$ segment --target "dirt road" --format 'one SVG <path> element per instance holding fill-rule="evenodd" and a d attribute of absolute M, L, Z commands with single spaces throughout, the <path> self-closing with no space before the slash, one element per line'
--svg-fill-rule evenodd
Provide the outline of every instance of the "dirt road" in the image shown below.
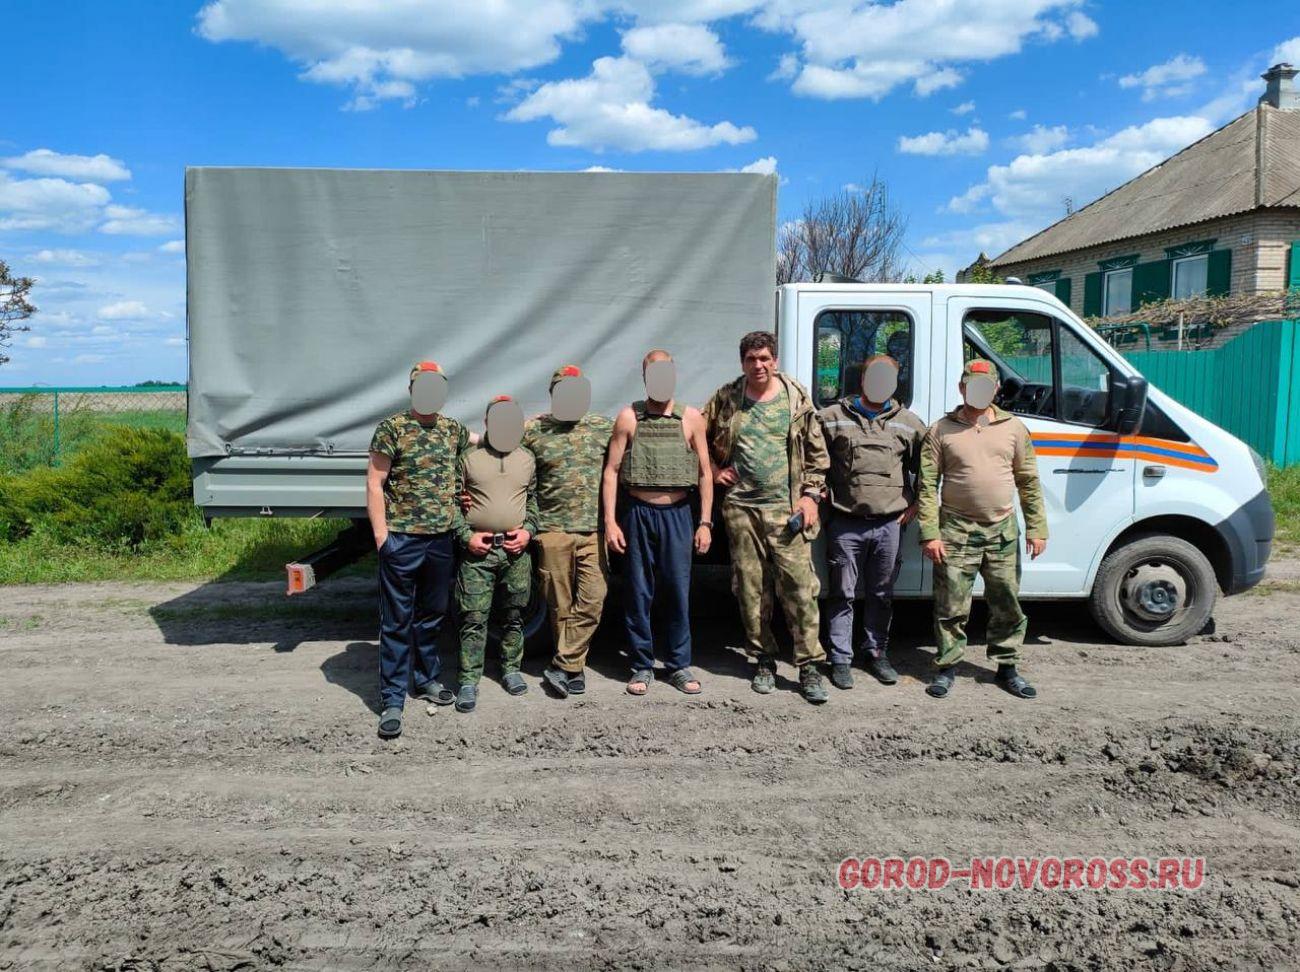
<path fill-rule="evenodd" d="M 1044 969 L 1295 967 L 1300 943 L 1300 563 L 1280 562 L 1271 591 L 1221 601 L 1216 632 L 1180 649 L 1144 650 L 1105 645 L 1081 608 L 1047 604 L 1032 609 L 1027 672 L 1042 692 L 1036 703 L 1018 702 L 988 683 L 980 649 L 950 699 L 936 703 L 921 692 L 928 652 L 926 606 L 902 606 L 897 655 L 905 679 L 894 689 L 868 682 L 813 709 L 794 693 L 794 669 L 782 665 L 782 692 L 764 699 L 751 693 L 726 591 L 698 596 L 697 657 L 707 693 L 692 700 L 659 683 L 644 701 L 624 695 L 616 627 L 603 628 L 588 696 L 563 703 L 543 697 L 536 680 L 545 652 L 529 656 L 530 693 L 518 700 L 486 682 L 479 710 L 470 716 L 409 704 L 406 735 L 389 745 L 375 738 L 374 585 L 343 580 L 287 604 L 278 585 L 80 585 L 0 588 L 0 968 L 191 969 L 533 968 Z M 974 891 L 956 882 L 938 890 L 846 892 L 835 887 L 836 864 L 847 855 L 1205 856 L 1208 872 L 1200 891 Z"/>

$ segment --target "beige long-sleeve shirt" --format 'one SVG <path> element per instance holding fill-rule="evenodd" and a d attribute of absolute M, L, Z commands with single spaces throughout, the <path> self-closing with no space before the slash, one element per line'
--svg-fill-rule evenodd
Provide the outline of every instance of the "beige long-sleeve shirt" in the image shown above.
<path fill-rule="evenodd" d="M 1022 421 L 996 406 L 989 424 L 968 424 L 958 408 L 937 421 L 926 434 L 921 453 L 919 492 L 919 524 L 921 541 L 939 538 L 940 482 L 942 507 L 979 523 L 996 524 L 1013 513 L 1015 494 L 1019 492 L 1028 537 L 1046 539 L 1048 535 L 1045 509 L 1031 437 Z"/>

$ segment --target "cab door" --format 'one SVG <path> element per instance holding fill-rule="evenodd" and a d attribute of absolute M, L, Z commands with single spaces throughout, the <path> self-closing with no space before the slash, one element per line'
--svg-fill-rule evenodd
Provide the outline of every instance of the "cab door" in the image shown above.
<path fill-rule="evenodd" d="M 927 423 L 931 420 L 929 364 L 931 357 L 931 294 L 927 291 L 901 289 L 897 292 L 846 288 L 798 291 L 798 333 L 806 347 L 796 350 L 800 356 L 810 356 L 809 389 L 817 408 L 826 407 L 845 395 L 858 393 L 862 361 L 877 354 L 890 354 L 900 365 L 898 399 Z M 901 539 L 903 559 L 895 592 L 919 594 L 928 583 L 928 564 L 920 557 L 916 523 L 905 528 Z M 824 533 L 815 549 L 815 562 L 826 590 Z"/>
<path fill-rule="evenodd" d="M 977 355 L 994 361 L 1002 384 L 996 404 L 1020 417 L 1032 435 L 1044 495 L 1050 536 L 1045 554 L 1033 562 L 1023 555 L 1022 593 L 1033 596 L 1081 597 L 1087 594 L 1087 574 L 1102 541 L 1117 522 L 1131 520 L 1134 505 L 1135 463 L 1123 457 L 1119 437 L 1112 429 L 1111 377 L 1115 370 L 1092 336 L 1086 336 L 1053 305 L 1026 297 L 988 297 L 950 296 L 947 302 L 947 358 L 945 386 L 939 396 L 945 412 L 960 404 L 958 382 L 964 362 Z M 1017 511 L 1023 532 L 1023 516 Z"/>

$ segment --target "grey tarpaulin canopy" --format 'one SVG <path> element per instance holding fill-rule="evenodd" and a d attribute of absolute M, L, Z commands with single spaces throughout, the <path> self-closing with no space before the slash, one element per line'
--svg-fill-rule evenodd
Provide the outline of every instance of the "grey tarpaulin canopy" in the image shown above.
<path fill-rule="evenodd" d="M 679 362 L 678 400 L 699 405 L 717 385 L 737 374 L 736 342 L 745 331 L 773 326 L 775 177 L 745 174 L 521 173 L 191 168 L 186 172 L 186 209 L 190 406 L 187 443 L 192 458 L 247 454 L 364 454 L 377 421 L 406 406 L 407 369 L 418 359 L 436 358 L 451 377 L 447 412 L 479 430 L 488 398 L 503 392 L 518 397 L 527 415 L 546 410 L 548 377 L 559 364 L 579 364 L 593 379 L 593 408 L 610 414 L 641 392 L 640 359 L 649 348 L 666 347 Z"/>

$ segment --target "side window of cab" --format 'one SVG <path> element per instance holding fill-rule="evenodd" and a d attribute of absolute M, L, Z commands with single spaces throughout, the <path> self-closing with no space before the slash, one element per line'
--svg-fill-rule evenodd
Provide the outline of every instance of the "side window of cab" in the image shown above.
<path fill-rule="evenodd" d="M 986 357 L 997 367 L 1001 384 L 997 404 L 1014 414 L 1052 419 L 1089 428 L 1104 428 L 1111 415 L 1110 386 L 1112 372 L 1107 362 L 1068 327 L 1050 315 L 1016 309 L 980 308 L 967 311 L 963 321 L 963 344 L 968 357 Z"/>
<path fill-rule="evenodd" d="M 895 398 L 906 407 L 912 403 L 914 325 L 910 315 L 900 310 L 831 310 L 823 311 L 816 319 L 815 372 L 813 394 L 817 408 L 831 404 L 841 397 L 859 392 L 862 363 L 869 358 L 883 354 L 893 357 L 899 366 L 899 383 Z"/>

